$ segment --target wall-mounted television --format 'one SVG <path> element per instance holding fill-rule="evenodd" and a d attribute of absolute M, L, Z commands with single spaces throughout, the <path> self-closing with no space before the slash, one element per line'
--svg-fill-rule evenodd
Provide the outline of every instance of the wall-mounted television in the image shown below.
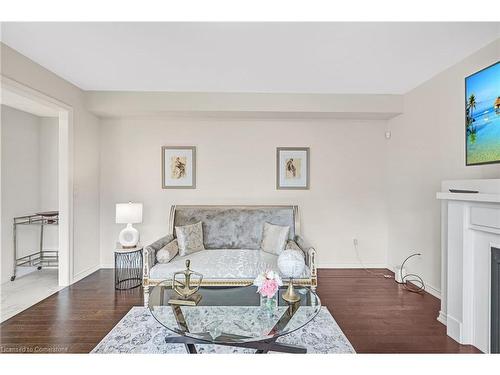
<path fill-rule="evenodd" d="M 500 61 L 475 73 L 465 78 L 465 121 L 466 143 L 466 165 L 475 165 L 496 163 L 500 163 Z"/>

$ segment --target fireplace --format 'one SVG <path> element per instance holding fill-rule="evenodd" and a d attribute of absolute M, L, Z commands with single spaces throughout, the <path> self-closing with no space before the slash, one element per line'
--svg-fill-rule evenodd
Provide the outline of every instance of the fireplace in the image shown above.
<path fill-rule="evenodd" d="M 491 250 L 491 345 L 490 347 L 491 353 L 500 353 L 500 249 L 492 247 Z"/>
<path fill-rule="evenodd" d="M 489 180 L 465 180 L 443 181 L 441 190 L 436 197 L 442 201 L 442 219 L 441 223 L 442 251 L 441 310 L 438 318 L 447 328 L 447 334 L 459 343 L 472 345 L 486 353 L 500 353 L 500 201 L 500 178 Z M 448 192 L 450 188 L 476 190 L 480 192 L 476 194 L 456 194 Z"/>

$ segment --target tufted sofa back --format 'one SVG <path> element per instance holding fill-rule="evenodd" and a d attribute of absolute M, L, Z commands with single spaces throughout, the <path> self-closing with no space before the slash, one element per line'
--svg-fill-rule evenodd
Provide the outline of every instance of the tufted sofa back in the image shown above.
<path fill-rule="evenodd" d="M 278 225 L 290 227 L 289 239 L 294 239 L 298 232 L 298 206 L 233 206 L 229 205 L 215 206 L 178 205 L 171 208 L 170 221 L 170 233 L 175 236 L 175 226 L 180 226 L 202 222 L 203 229 L 204 243 L 206 249 L 259 249 L 261 244 L 263 227 L 265 222 Z"/>

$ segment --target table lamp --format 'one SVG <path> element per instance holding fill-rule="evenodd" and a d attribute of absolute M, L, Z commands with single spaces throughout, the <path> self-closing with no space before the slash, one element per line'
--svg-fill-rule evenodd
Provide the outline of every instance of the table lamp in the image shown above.
<path fill-rule="evenodd" d="M 138 230 L 131 225 L 137 223 L 142 223 L 142 215 L 143 207 L 142 203 L 134 203 L 130 202 L 128 203 L 120 203 L 116 204 L 116 223 L 121 224 L 128 224 L 124 229 L 122 229 L 119 235 L 119 242 L 123 248 L 133 248 L 138 244 L 139 240 L 139 234 Z"/>
<path fill-rule="evenodd" d="M 286 291 L 282 296 L 283 299 L 288 302 L 293 303 L 300 301 L 300 297 L 295 291 L 293 284 L 293 279 L 301 276 L 303 272 L 305 267 L 305 263 L 302 252 L 301 250 L 285 250 L 279 255 L 278 259 L 277 264 L 281 274 L 285 277 L 289 277 L 289 285 Z"/>

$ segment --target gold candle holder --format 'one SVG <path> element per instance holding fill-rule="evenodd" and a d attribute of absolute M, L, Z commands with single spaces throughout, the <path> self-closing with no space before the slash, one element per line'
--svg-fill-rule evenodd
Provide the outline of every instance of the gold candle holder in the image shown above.
<path fill-rule="evenodd" d="M 290 278 L 288 287 L 286 291 L 282 296 L 283 299 L 288 302 L 293 303 L 300 301 L 301 298 L 300 297 L 296 292 L 293 285 L 293 280 L 294 279 Z"/>

